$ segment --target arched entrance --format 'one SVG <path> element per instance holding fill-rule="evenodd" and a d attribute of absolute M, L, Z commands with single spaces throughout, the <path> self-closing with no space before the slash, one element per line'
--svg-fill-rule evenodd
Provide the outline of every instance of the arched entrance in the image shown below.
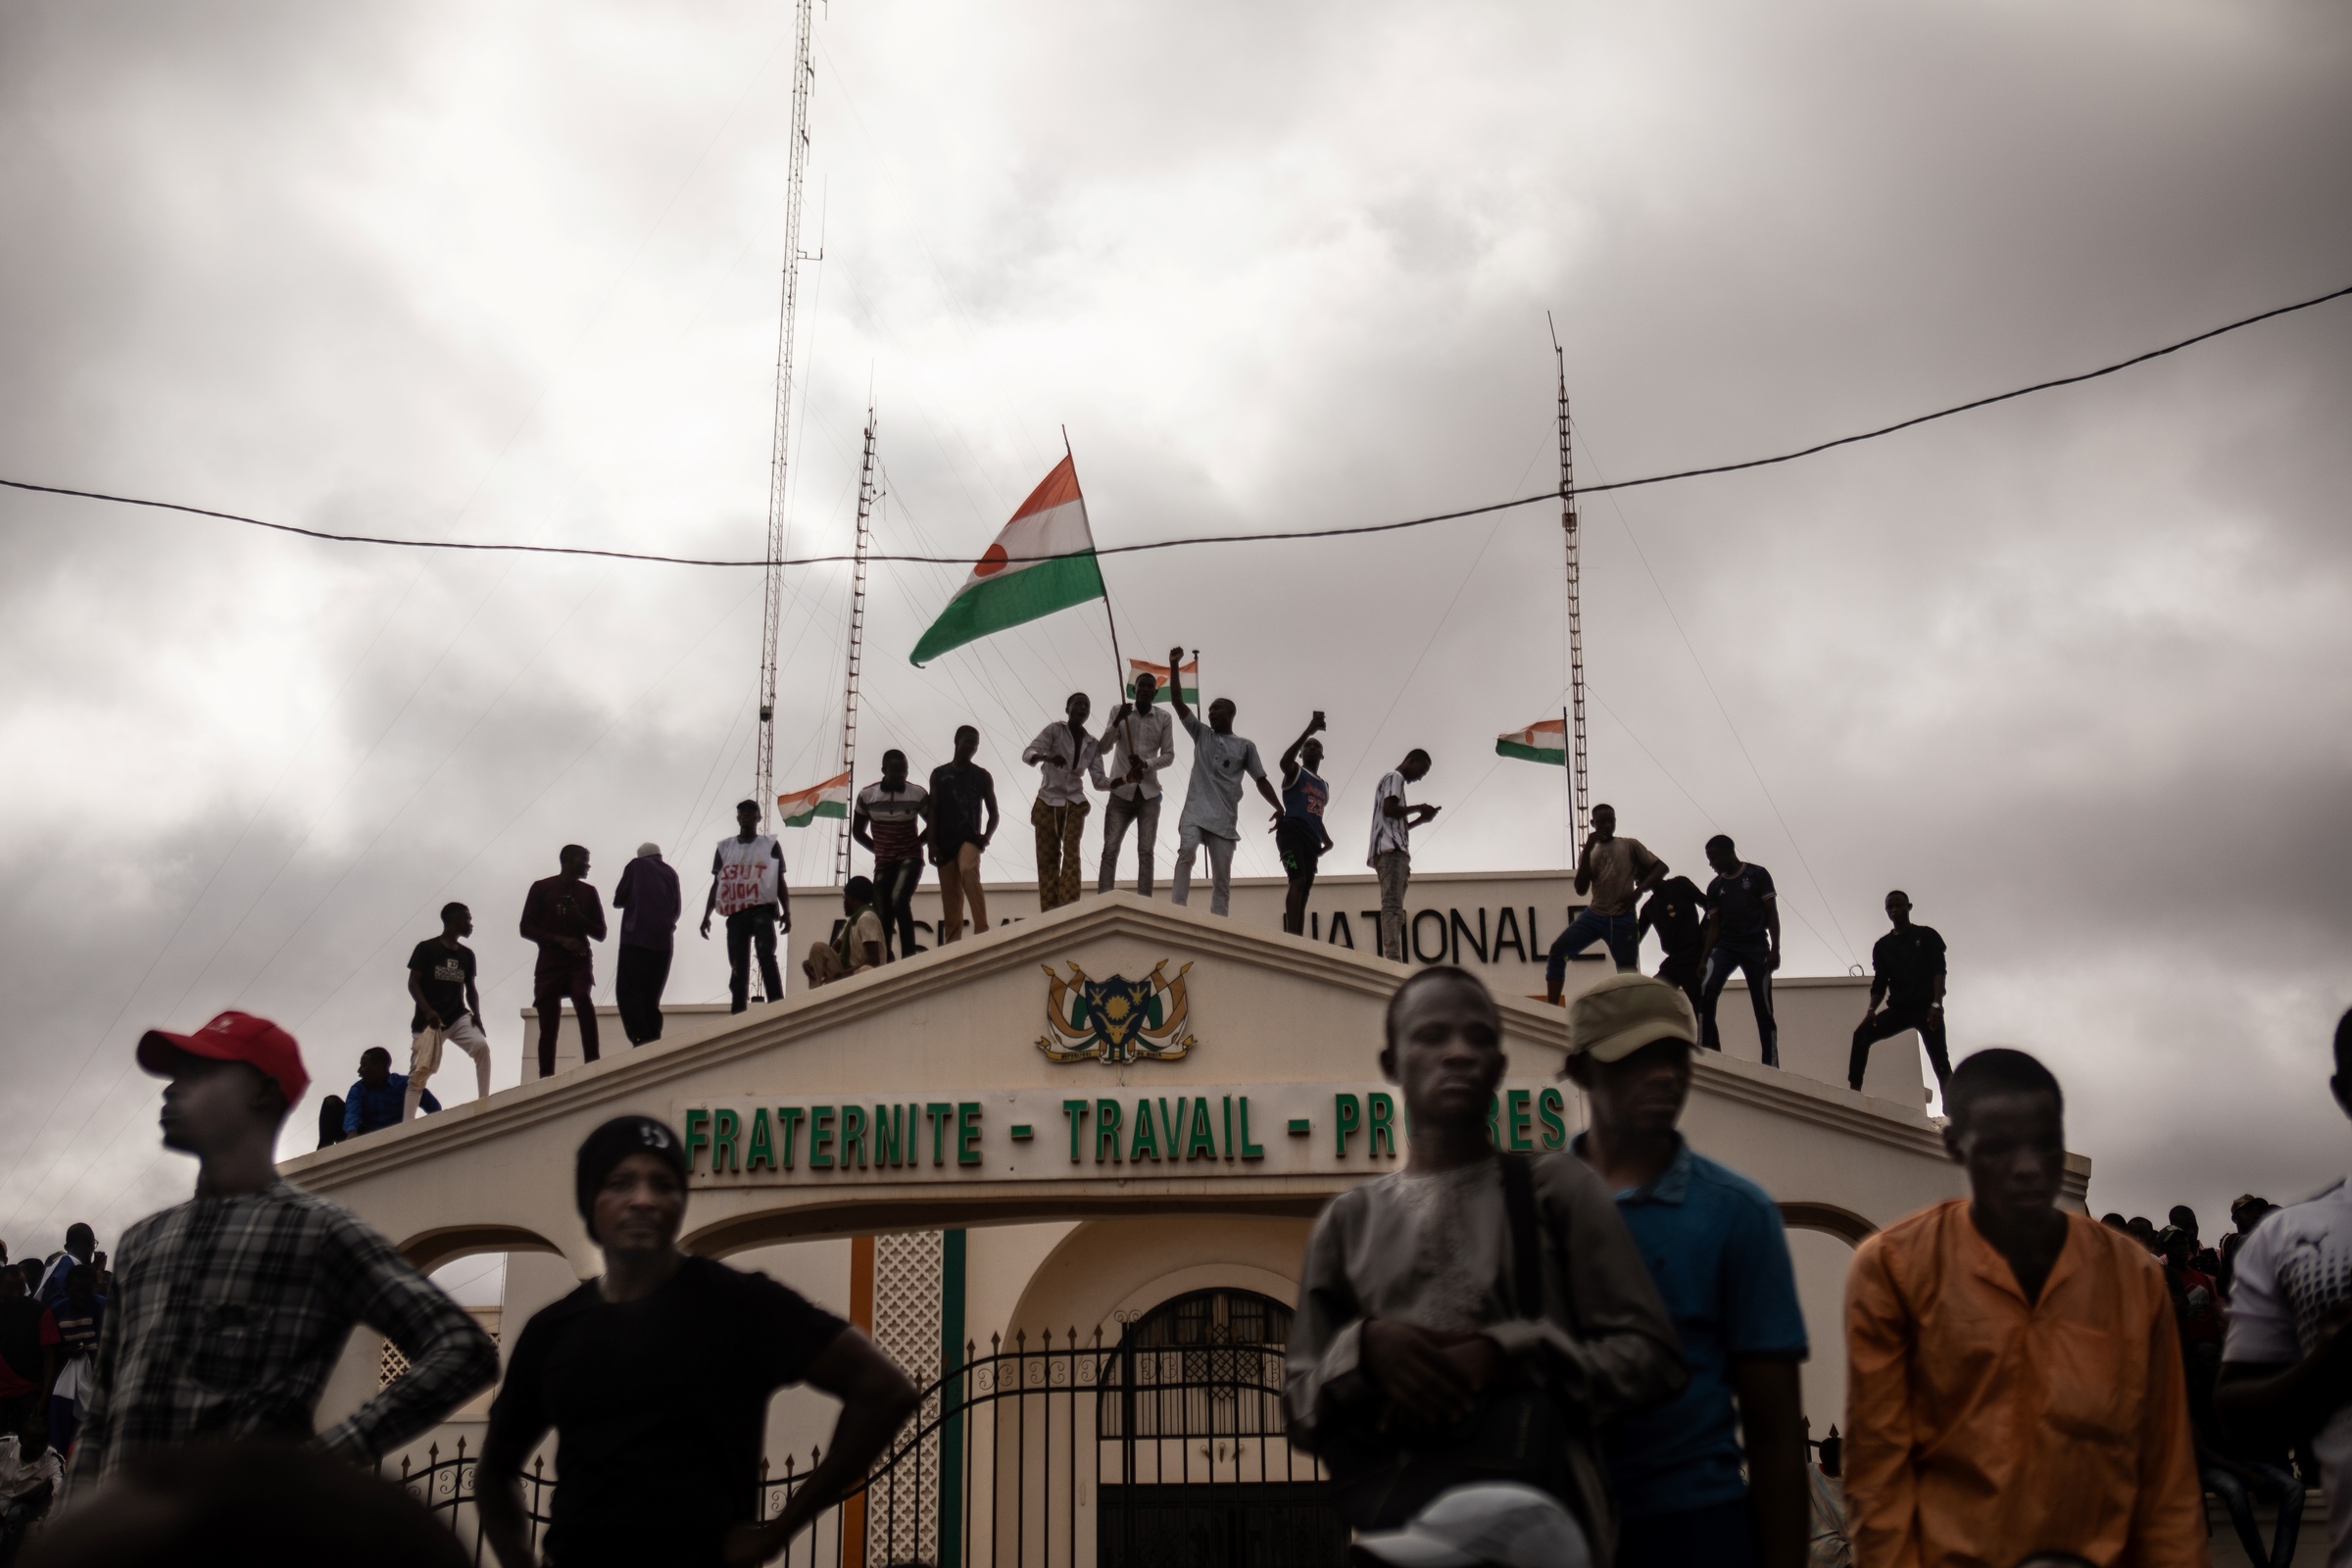
<path fill-rule="evenodd" d="M 1267 1568 L 1346 1563 L 1348 1534 L 1330 1500 L 1330 1487 L 1314 1459 L 1289 1445 L 1281 1396 L 1293 1309 L 1268 1297 L 1243 1289 L 1217 1288 L 1181 1294 L 1142 1315 L 1123 1332 L 1099 1395 L 1098 1441 L 1102 1445 L 1097 1561 L 1104 1568 L 1190 1568 L 1194 1565 Z"/>

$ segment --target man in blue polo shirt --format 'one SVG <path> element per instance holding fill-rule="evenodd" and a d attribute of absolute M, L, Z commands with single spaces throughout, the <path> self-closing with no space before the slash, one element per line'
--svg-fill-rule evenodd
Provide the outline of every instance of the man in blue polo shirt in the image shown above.
<path fill-rule="evenodd" d="M 1798 1371 L 1809 1349 L 1781 1217 L 1772 1200 L 1752 1182 L 1692 1151 L 1676 1128 L 1689 1095 L 1697 1031 L 1693 1010 L 1682 990 L 1656 978 L 1622 972 L 1588 990 L 1572 1006 L 1566 1074 L 1586 1093 L 1590 1127 L 1572 1147 L 1607 1183 L 1681 1337 L 1690 1377 L 1677 1397 L 1622 1419 L 1609 1437 L 1611 1467 L 1624 1517 L 1617 1568 L 1800 1568 L 1807 1560 L 1809 1506 Z"/>

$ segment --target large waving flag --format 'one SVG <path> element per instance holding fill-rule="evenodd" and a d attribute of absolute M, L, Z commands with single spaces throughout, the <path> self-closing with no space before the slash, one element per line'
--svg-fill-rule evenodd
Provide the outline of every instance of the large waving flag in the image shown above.
<path fill-rule="evenodd" d="M 1135 678 L 1146 673 L 1153 675 L 1160 695 L 1170 694 L 1170 667 L 1144 660 L 1130 658 L 1126 695 L 1129 700 L 1135 699 Z M 1188 705 L 1198 705 L 1200 701 L 1198 682 L 1198 658 L 1178 667 L 1183 678 L 1180 696 Z"/>
<path fill-rule="evenodd" d="M 1501 733 L 1494 748 L 1499 756 L 1554 765 L 1566 765 L 1565 721 L 1560 718 L 1547 718 L 1519 731 Z"/>
<path fill-rule="evenodd" d="M 990 634 L 1105 595 L 1072 457 L 1065 457 L 1024 502 L 973 568 L 962 587 L 921 638 L 909 658 L 917 667 L 944 652 Z"/>
<path fill-rule="evenodd" d="M 851 788 L 851 773 L 845 772 L 805 790 L 778 795 L 777 802 L 783 825 L 795 827 L 807 827 L 817 817 L 846 818 L 849 814 Z"/>

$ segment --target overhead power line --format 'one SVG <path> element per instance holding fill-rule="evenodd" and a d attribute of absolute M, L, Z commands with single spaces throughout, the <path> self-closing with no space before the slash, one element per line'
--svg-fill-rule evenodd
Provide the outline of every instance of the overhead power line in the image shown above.
<path fill-rule="evenodd" d="M 1242 544 L 1360 536 L 1412 529 L 1579 496 L 1612 492 L 1778 466 L 2031 395 L 2101 378 L 2256 324 L 2352 295 L 2350 285 L 2306 300 L 2269 310 L 2090 370 L 2031 384 L 1780 454 L 1603 483 L 1556 488 L 1522 498 L 1388 522 L 1258 533 L 1199 535 L 1096 548 L 1099 557 L 1209 545 Z M 696 558 L 573 546 L 414 539 L 338 533 L 190 505 L 0 477 L 0 486 L 23 491 L 180 513 L 330 542 L 416 549 L 557 555 L 702 567 L 760 568 L 852 563 L 854 554 L 747 559 Z M 968 556 L 875 554 L 867 562 L 968 565 Z M 1053 558 L 1015 557 L 1014 563 Z"/>

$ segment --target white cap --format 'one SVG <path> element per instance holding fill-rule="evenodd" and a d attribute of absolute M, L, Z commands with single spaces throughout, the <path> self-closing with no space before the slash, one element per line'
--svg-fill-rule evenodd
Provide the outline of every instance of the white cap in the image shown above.
<path fill-rule="evenodd" d="M 662 854 L 658 845 L 650 841 L 640 845 L 636 853 L 638 857 L 658 857 Z"/>
<path fill-rule="evenodd" d="M 1557 1498 L 1534 1487 L 1515 1483 L 1483 1483 L 1454 1488 L 1439 1495 L 1401 1530 L 1359 1535 L 1354 1545 L 1371 1559 L 1399 1568 L 1590 1568 L 1592 1559 L 1583 1531 Z"/>

